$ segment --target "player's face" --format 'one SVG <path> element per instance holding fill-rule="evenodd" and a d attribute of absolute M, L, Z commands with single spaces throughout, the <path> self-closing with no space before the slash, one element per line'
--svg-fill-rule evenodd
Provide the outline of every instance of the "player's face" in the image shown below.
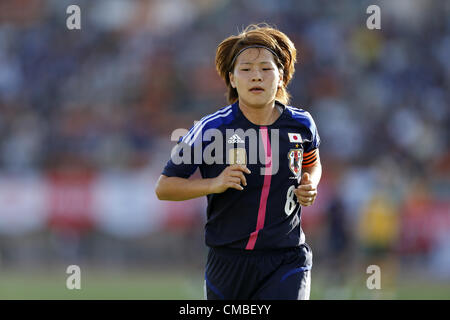
<path fill-rule="evenodd" d="M 273 54 L 268 50 L 261 48 L 251 48 L 242 52 L 237 58 L 233 73 L 230 73 L 230 82 L 233 87 L 237 89 L 240 103 L 253 107 L 263 107 L 274 102 L 278 88 L 282 85 L 282 75 L 276 65 Z"/>

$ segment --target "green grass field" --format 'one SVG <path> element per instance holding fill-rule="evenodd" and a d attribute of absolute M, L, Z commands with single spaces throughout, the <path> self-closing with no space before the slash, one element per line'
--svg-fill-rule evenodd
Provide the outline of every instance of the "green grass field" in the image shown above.
<path fill-rule="evenodd" d="M 127 272 L 91 270 L 82 269 L 80 290 L 70 290 L 66 288 L 66 280 L 68 276 L 65 272 L 65 268 L 42 271 L 0 271 L 0 299 L 131 299 L 142 299 L 161 300 L 172 299 L 176 300 L 191 299 L 203 299 L 203 287 L 202 270 L 188 272 L 164 270 L 127 270 Z M 316 272 L 313 276 L 311 299 L 450 299 L 450 284 L 446 282 L 428 282 L 423 280 L 412 283 L 406 279 L 396 280 L 396 286 L 392 286 L 378 290 L 368 290 L 365 286 L 365 279 L 352 279 L 343 285 L 330 285 Z"/>

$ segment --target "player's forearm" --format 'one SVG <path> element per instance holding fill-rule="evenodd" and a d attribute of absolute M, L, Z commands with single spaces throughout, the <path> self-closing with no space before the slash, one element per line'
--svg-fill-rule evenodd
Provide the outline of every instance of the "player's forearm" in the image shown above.
<path fill-rule="evenodd" d="M 310 179 L 315 186 L 317 187 L 320 181 L 322 173 L 322 168 L 319 158 L 314 166 L 306 167 L 302 168 L 303 172 L 308 172 L 310 176 Z"/>
<path fill-rule="evenodd" d="M 182 201 L 204 196 L 211 193 L 211 179 L 187 179 L 176 177 L 168 177 L 161 175 L 156 185 L 155 191 L 157 196 L 159 200 Z"/>

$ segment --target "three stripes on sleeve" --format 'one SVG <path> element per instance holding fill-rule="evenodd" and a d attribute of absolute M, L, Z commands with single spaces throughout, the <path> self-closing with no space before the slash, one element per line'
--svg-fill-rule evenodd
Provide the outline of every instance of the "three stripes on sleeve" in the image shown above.
<path fill-rule="evenodd" d="M 313 166 L 317 163 L 318 159 L 317 152 L 318 149 L 317 148 L 305 154 L 304 153 L 303 158 L 302 167 L 309 167 Z"/>

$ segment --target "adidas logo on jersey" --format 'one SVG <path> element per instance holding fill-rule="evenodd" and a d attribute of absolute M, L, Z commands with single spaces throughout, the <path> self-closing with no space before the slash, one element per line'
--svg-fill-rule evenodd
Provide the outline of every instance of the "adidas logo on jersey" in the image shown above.
<path fill-rule="evenodd" d="M 244 141 L 236 134 L 233 135 L 233 136 L 228 139 L 228 143 L 232 144 L 237 143 L 244 143 Z"/>

